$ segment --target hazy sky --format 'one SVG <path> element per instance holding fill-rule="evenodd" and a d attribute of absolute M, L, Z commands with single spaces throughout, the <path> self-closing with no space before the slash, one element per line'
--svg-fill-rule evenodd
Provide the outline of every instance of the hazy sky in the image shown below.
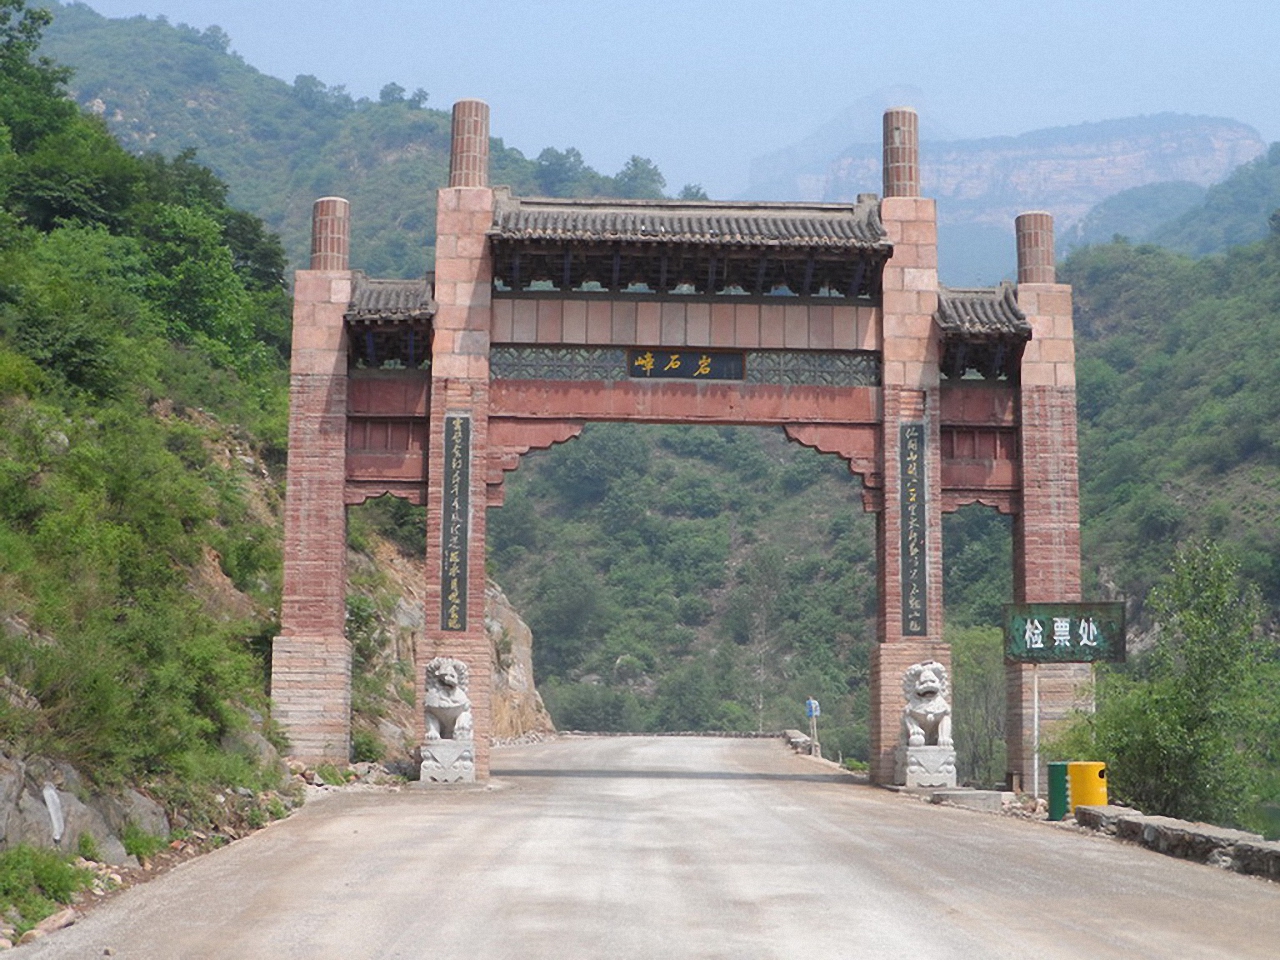
<path fill-rule="evenodd" d="M 288 80 L 305 73 L 371 98 L 389 81 L 429 91 L 431 105 L 444 108 L 463 96 L 484 98 L 492 106 L 492 133 L 532 156 L 546 146 L 576 146 L 601 171 L 612 174 L 635 152 L 657 161 L 673 191 L 686 182 L 701 182 L 714 197 L 730 198 L 745 188 L 751 158 L 795 143 L 854 104 L 890 86 L 914 86 L 923 132 L 974 138 L 1148 113 L 1173 112 L 1227 116 L 1251 124 L 1268 140 L 1280 139 L 1280 2 L 1273 0 L 629 0 L 88 0 L 91 7 L 108 16 L 163 15 L 202 28 L 215 23 L 232 37 L 232 48 L 260 71 Z"/>

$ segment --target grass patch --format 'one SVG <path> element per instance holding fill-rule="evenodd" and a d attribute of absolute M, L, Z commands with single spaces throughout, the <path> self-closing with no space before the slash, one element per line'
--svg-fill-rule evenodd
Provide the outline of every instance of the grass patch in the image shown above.
<path fill-rule="evenodd" d="M 77 851 L 80 857 L 90 861 L 101 862 L 103 858 L 99 845 L 96 838 L 92 834 L 85 832 L 80 835 L 77 844 Z"/>
<path fill-rule="evenodd" d="M 383 759 L 385 752 L 383 745 L 375 733 L 365 730 L 355 730 L 352 737 L 352 762 L 379 762 Z"/>
<path fill-rule="evenodd" d="M 127 853 L 139 858 L 151 858 L 167 846 L 168 839 L 147 833 L 130 820 L 124 826 L 121 836 L 121 841 Z"/>
<path fill-rule="evenodd" d="M 92 881 L 91 871 L 75 867 L 66 856 L 53 851 L 21 845 L 0 853 L 0 913 L 11 920 L 20 934 L 71 901 L 76 892 L 89 886 Z"/>
<path fill-rule="evenodd" d="M 341 785 L 347 783 L 347 777 L 333 763 L 325 763 L 318 766 L 315 771 L 318 777 L 327 785 Z"/>

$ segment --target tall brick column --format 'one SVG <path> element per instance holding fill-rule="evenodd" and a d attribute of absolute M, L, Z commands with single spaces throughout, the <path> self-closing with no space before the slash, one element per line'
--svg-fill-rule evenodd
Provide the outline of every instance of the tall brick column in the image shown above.
<path fill-rule="evenodd" d="M 883 272 L 882 325 L 883 361 L 883 506 L 877 522 L 878 550 L 879 640 L 871 659 L 871 778 L 876 782 L 892 782 L 904 698 L 901 689 L 902 674 L 911 663 L 931 658 L 950 666 L 949 650 L 942 641 L 941 470 L 939 416 L 939 346 L 932 317 L 937 308 L 937 238 L 935 201 L 919 198 L 918 125 L 914 109 L 896 108 L 885 113 L 884 190 L 879 213 L 895 252 Z M 903 474 L 905 443 L 919 454 L 911 475 Z"/>
<path fill-rule="evenodd" d="M 1073 325 L 1070 286 L 1056 283 L 1052 216 L 1043 212 L 1030 212 L 1016 218 L 1018 262 L 1018 303 L 1032 325 L 1032 339 L 1027 343 L 1022 361 L 1020 391 L 1021 509 L 1014 526 L 1014 592 L 1018 602 L 1068 602 L 1080 600 L 1079 492 Z M 1034 763 L 1032 666 L 1007 666 L 1007 713 L 1008 781 L 1012 788 L 1030 790 Z M 1039 665 L 1041 736 L 1074 708 L 1092 706 L 1091 669 L 1087 664 Z M 1042 768 L 1040 783 L 1047 784 L 1047 772 Z"/>
<path fill-rule="evenodd" d="M 419 696 L 425 688 L 425 664 L 436 655 L 454 657 L 468 664 L 475 735 L 477 777 L 488 777 L 491 704 L 492 652 L 484 629 L 486 468 L 487 458 L 492 267 L 486 233 L 492 224 L 494 201 L 488 182 L 488 105 L 478 100 L 463 100 L 454 106 L 450 186 L 439 191 L 434 296 L 438 306 L 434 321 L 430 423 L 427 479 L 426 624 L 417 659 Z"/>
<path fill-rule="evenodd" d="M 920 191 L 918 115 L 914 109 L 906 107 L 888 109 L 883 116 L 883 176 L 884 198 L 919 197 Z"/>
<path fill-rule="evenodd" d="M 289 449 L 284 525 L 284 576 L 280 634 L 273 642 L 271 672 L 272 713 L 290 742 L 292 754 L 308 761 L 348 762 L 350 730 L 350 649 L 344 633 L 346 524 L 344 500 L 347 396 L 347 348 L 343 319 L 352 293 L 347 258 L 349 227 L 347 200 L 331 197 L 318 200 L 314 206 L 311 269 L 297 271 L 295 282 L 290 393 Z"/>

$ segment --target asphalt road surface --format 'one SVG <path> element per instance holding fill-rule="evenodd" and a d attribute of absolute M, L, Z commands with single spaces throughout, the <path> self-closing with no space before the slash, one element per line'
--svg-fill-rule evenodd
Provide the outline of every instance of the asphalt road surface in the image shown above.
<path fill-rule="evenodd" d="M 494 751 L 495 778 L 487 785 L 342 794 L 316 802 L 293 817 L 117 897 L 76 924 L 15 954 L 27 958 L 101 958 L 108 947 L 119 960 L 433 958 L 536 960 L 540 958 L 727 958 L 901 958 L 927 960 L 1020 958 L 1174 958 L 1280 958 L 1280 886 L 1056 827 L 926 804 L 851 781 L 831 767 L 790 754 L 779 741 L 631 737 L 572 739 Z"/>

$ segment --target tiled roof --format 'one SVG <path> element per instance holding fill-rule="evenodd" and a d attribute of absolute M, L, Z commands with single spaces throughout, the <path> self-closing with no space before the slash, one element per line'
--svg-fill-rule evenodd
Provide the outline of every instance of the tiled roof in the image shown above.
<path fill-rule="evenodd" d="M 741 247 L 818 248 L 837 250 L 874 250 L 888 253 L 891 249 L 879 218 L 878 201 L 874 195 L 861 195 L 856 204 L 802 204 L 688 201 L 578 200 L 514 197 L 501 189 L 497 194 L 491 238 L 502 240 L 604 242 L 711 245 Z"/>
<path fill-rule="evenodd" d="M 955 289 L 940 287 L 938 293 L 938 307 L 935 318 L 944 335 L 976 340 L 993 339 L 1007 339 L 1028 340 L 1031 336 L 1031 327 L 1017 303 L 1013 284 L 1005 283 L 996 288 L 970 289 Z"/>
<path fill-rule="evenodd" d="M 432 284 L 430 276 L 411 280 L 382 279 L 370 278 L 359 272 L 354 274 L 351 300 L 346 315 L 348 320 L 423 320 L 431 318 L 436 313 L 436 304 L 432 296 Z"/>

